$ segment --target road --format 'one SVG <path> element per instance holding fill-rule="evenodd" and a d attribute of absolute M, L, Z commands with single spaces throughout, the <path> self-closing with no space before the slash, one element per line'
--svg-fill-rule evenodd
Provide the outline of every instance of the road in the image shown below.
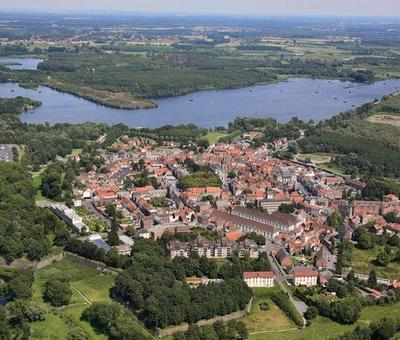
<path fill-rule="evenodd" d="M 288 284 L 286 279 L 285 274 L 280 267 L 276 262 L 275 258 L 272 257 L 270 253 L 272 248 L 272 243 L 266 241 L 265 251 L 266 251 L 269 261 L 271 265 L 271 268 L 274 274 L 274 280 L 281 289 L 288 297 L 289 299 L 303 318 L 303 323 L 305 326 L 306 322 L 304 314 L 307 310 L 308 306 L 302 301 L 294 299 L 291 292 L 288 288 Z"/>

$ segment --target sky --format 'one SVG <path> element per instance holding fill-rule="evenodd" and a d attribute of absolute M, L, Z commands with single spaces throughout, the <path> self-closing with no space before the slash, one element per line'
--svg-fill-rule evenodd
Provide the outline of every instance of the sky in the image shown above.
<path fill-rule="evenodd" d="M 174 13 L 197 14 L 258 15 L 334 15 L 364 16 L 400 16 L 400 0 L 111 0 L 15 0 L 11 1 L 7 0 L 0 0 L 0 9 L 79 10 L 111 10 L 139 12 L 162 13 Z"/>

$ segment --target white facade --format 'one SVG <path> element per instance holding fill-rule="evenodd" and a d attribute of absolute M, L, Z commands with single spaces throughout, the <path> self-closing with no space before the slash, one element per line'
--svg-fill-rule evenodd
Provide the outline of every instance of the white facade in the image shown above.
<path fill-rule="evenodd" d="M 246 284 L 251 288 L 258 287 L 273 287 L 274 285 L 273 273 L 271 272 L 244 272 L 243 275 L 243 279 Z"/>
<path fill-rule="evenodd" d="M 317 281 L 318 275 L 312 276 L 308 276 L 294 276 L 294 285 L 297 286 L 313 286 L 317 285 Z"/>

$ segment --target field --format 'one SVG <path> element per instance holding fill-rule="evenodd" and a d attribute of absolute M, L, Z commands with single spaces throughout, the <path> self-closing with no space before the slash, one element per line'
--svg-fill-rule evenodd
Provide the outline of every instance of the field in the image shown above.
<path fill-rule="evenodd" d="M 226 136 L 226 133 L 224 132 L 210 131 L 210 133 L 209 131 L 205 137 L 208 141 L 210 144 L 214 144 L 218 142 L 219 138 Z"/>
<path fill-rule="evenodd" d="M 365 274 L 369 274 L 372 269 L 376 270 L 377 276 L 387 278 L 392 280 L 400 278 L 400 264 L 396 262 L 391 262 L 385 267 L 378 266 L 373 263 L 378 253 L 383 250 L 383 246 L 379 246 L 375 245 L 374 249 L 362 250 L 353 247 L 353 258 L 352 269 L 357 273 Z M 393 247 L 392 250 L 395 251 Z"/>
<path fill-rule="evenodd" d="M 250 313 L 243 318 L 242 320 L 246 325 L 250 334 L 257 335 L 257 334 L 265 336 L 265 334 L 277 331 L 295 330 L 296 328 L 295 324 L 290 320 L 286 316 L 280 309 L 278 306 L 273 303 L 270 297 L 273 292 L 279 291 L 279 288 L 276 287 L 272 288 L 257 288 L 253 289 L 254 295 Z M 266 311 L 261 310 L 259 304 L 264 301 L 268 303 L 270 309 Z"/>
<path fill-rule="evenodd" d="M 33 286 L 33 300 L 45 307 L 49 312 L 46 317 L 45 321 L 32 323 L 32 339 L 65 339 L 68 332 L 72 327 L 80 327 L 87 333 L 90 339 L 107 339 L 104 335 L 96 333 L 88 323 L 80 320 L 81 315 L 84 309 L 88 307 L 89 303 L 96 302 L 106 302 L 111 301 L 109 294 L 109 290 L 113 285 L 114 278 L 112 276 L 101 274 L 95 270 L 71 262 L 66 260 L 63 260 L 41 269 L 35 272 L 35 280 Z M 70 280 L 73 292 L 70 304 L 64 309 L 54 310 L 42 301 L 42 293 L 44 284 L 49 277 L 64 277 Z"/>
<path fill-rule="evenodd" d="M 296 158 L 303 160 L 307 159 L 307 158 L 311 160 L 312 163 L 317 164 L 325 163 L 329 163 L 332 157 L 330 155 L 324 154 L 319 154 L 315 153 L 317 154 L 298 154 L 297 153 Z"/>
<path fill-rule="evenodd" d="M 43 169 L 37 172 L 33 172 L 32 175 L 33 184 L 34 186 L 37 190 L 35 199 L 38 200 L 42 200 L 46 199 L 42 194 L 40 188 L 42 181 L 42 177 L 41 177 L 43 170 L 44 172 L 44 167 Z"/>
<path fill-rule="evenodd" d="M 392 125 L 398 127 L 400 127 L 400 114 L 377 114 L 368 118 L 368 121 L 373 123 L 380 124 L 385 124 Z"/>
<path fill-rule="evenodd" d="M 277 331 L 273 333 L 263 334 L 251 334 L 249 338 L 251 340 L 261 340 L 265 339 L 280 340 L 292 340 L 303 339 L 312 340 L 327 339 L 332 337 L 354 329 L 358 325 L 368 326 L 372 322 L 379 320 L 385 316 L 397 317 L 400 316 L 400 303 L 386 306 L 373 306 L 364 308 L 358 321 L 353 325 L 341 325 L 327 318 L 319 317 L 312 321 L 311 325 L 303 329 Z"/>

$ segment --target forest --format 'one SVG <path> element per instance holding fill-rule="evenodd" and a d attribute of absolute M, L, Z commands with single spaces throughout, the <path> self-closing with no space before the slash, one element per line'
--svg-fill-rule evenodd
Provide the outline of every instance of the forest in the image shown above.
<path fill-rule="evenodd" d="M 366 104 L 354 110 L 340 114 L 328 120 L 319 123 L 307 130 L 305 138 L 298 141 L 298 145 L 303 153 L 309 153 L 322 152 L 332 154 L 334 163 L 344 168 L 347 174 L 354 175 L 360 174 L 369 177 L 383 177 L 396 178 L 400 176 L 400 139 L 398 138 L 400 130 L 397 126 L 382 124 L 376 124 L 368 121 L 367 118 L 377 112 L 386 112 L 390 113 L 395 112 L 400 108 L 399 104 L 398 95 L 385 97 L 379 102 Z"/>
<path fill-rule="evenodd" d="M 41 102 L 32 100 L 32 99 L 27 98 L 19 96 L 18 97 L 12 98 L 0 98 L 0 114 L 15 114 L 13 115 L 19 114 L 24 111 L 35 108 L 41 105 Z"/>
<path fill-rule="evenodd" d="M 65 235 L 68 231 L 65 225 L 52 213 L 49 210 L 41 209 L 35 206 L 35 199 L 36 190 L 33 185 L 31 175 L 21 165 L 14 163 L 0 163 L 0 255 L 4 257 L 8 262 L 20 257 L 25 256 L 30 260 L 38 260 L 49 254 L 53 245 L 58 243 Z"/>
<path fill-rule="evenodd" d="M 149 240 L 141 239 L 136 242 L 132 249 L 132 255 L 129 261 L 124 267 L 124 273 L 118 276 L 112 294 L 117 300 L 122 299 L 137 314 L 139 319 L 143 321 L 148 328 L 153 329 L 157 327 L 163 328 L 169 325 L 174 325 L 186 322 L 193 323 L 201 319 L 208 318 L 218 315 L 225 315 L 245 307 L 252 295 L 251 291 L 240 278 L 244 270 L 269 270 L 270 266 L 267 258 L 262 256 L 256 260 L 251 260 L 247 258 L 241 259 L 237 256 L 232 256 L 229 262 L 218 269 L 215 262 L 205 257 L 200 257 L 194 252 L 189 258 L 177 257 L 172 261 L 166 258 L 165 244 L 170 239 L 170 235 L 165 235 L 162 241 L 157 243 Z M 212 283 L 193 289 L 184 283 L 184 279 L 189 276 L 205 276 L 224 279 L 223 283 Z"/>

